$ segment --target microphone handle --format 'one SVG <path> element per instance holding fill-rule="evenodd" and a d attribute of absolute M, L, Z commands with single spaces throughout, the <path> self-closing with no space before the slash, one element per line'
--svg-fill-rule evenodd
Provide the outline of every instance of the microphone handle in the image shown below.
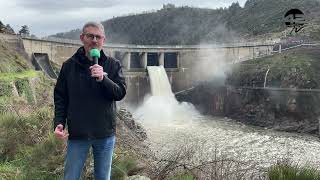
<path fill-rule="evenodd" d="M 93 57 L 94 64 L 98 64 L 98 57 Z M 98 78 L 96 78 L 96 81 L 98 81 Z"/>
<path fill-rule="evenodd" d="M 98 64 L 98 57 L 93 57 L 94 63 L 94 64 Z"/>

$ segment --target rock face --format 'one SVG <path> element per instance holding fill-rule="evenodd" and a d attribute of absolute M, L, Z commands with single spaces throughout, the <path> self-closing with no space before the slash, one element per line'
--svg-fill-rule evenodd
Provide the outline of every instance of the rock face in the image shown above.
<path fill-rule="evenodd" d="M 120 109 L 122 110 L 119 110 L 117 115 L 118 115 L 119 120 L 117 122 L 120 124 L 119 128 L 123 128 L 119 131 L 124 131 L 124 134 L 122 135 L 131 136 L 135 139 L 142 142 L 143 141 L 147 139 L 147 135 L 146 132 L 140 124 L 136 122 L 132 116 L 132 114 L 124 109 Z"/>

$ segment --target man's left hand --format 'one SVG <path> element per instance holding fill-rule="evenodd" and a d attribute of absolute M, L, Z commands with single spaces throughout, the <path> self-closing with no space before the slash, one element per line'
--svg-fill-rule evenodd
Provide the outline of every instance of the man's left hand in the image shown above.
<path fill-rule="evenodd" d="M 89 67 L 89 68 L 91 71 L 91 75 L 92 77 L 96 77 L 97 79 L 97 81 L 102 81 L 104 76 L 103 67 L 97 64 L 93 64 L 95 65 Z"/>

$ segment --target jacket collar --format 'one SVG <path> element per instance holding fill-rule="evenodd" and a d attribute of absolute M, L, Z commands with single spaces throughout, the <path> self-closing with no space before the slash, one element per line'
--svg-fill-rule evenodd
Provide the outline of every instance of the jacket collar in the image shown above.
<path fill-rule="evenodd" d="M 93 65 L 93 61 L 90 61 L 88 57 L 86 56 L 84 47 L 82 47 L 84 46 L 80 47 L 74 55 L 73 58 L 76 62 L 82 66 L 86 66 L 85 67 Z M 107 56 L 104 53 L 102 49 L 100 52 L 100 58 L 98 60 L 98 64 L 100 65 L 105 61 L 107 60 Z"/>

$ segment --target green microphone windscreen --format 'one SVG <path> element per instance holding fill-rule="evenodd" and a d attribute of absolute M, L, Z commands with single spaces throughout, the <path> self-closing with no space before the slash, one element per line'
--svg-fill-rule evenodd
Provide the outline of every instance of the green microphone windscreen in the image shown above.
<path fill-rule="evenodd" d="M 94 48 L 90 50 L 90 57 L 95 57 L 100 58 L 100 51 L 98 49 Z"/>

